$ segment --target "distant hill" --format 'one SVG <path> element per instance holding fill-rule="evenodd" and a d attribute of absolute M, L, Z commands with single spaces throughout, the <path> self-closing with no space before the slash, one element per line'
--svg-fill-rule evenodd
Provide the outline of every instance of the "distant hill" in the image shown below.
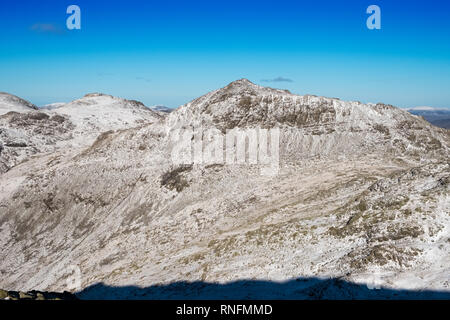
<path fill-rule="evenodd" d="M 416 108 L 407 109 L 411 114 L 422 116 L 426 120 L 436 126 L 443 128 L 450 129 L 450 109 L 441 108 L 425 107 L 414 107 Z"/>
<path fill-rule="evenodd" d="M 3 92 L 0 92 L 0 115 L 13 111 L 14 112 L 28 112 L 32 111 L 37 110 L 37 107 L 33 104 L 28 101 L 11 94 Z"/>

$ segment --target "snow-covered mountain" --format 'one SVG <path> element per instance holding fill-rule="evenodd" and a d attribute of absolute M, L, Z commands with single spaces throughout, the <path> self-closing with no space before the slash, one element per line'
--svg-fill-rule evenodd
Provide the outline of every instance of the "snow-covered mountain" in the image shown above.
<path fill-rule="evenodd" d="M 449 291 L 448 275 L 450 271 L 449 131 L 435 127 L 419 117 L 389 105 L 365 104 L 309 95 L 298 96 L 285 91 L 257 86 L 244 78 L 192 101 L 164 116 L 135 102 L 98 94 L 90 95 L 59 108 L 43 112 L 45 120 L 0 118 L 2 127 L 17 132 L 31 141 L 41 121 L 56 130 L 42 135 L 54 139 L 57 146 L 51 150 L 42 147 L 46 142 L 35 143 L 34 153 L 19 164 L 10 165 L 0 176 L 0 289 L 67 291 L 67 275 L 76 266 L 80 272 L 79 297 L 160 298 L 193 297 L 278 298 L 357 297 L 355 289 L 336 285 L 331 291 L 314 281 L 291 281 L 287 292 L 281 285 L 264 292 L 246 285 L 247 281 L 284 281 L 301 278 L 335 278 L 364 285 L 397 289 Z M 280 167 L 277 176 L 260 175 L 260 164 L 199 164 L 175 165 L 171 163 L 173 147 L 172 133 L 179 128 L 217 128 L 220 133 L 233 128 L 278 128 L 280 132 Z M 206 283 L 229 284 L 232 280 L 244 284 L 237 290 L 212 292 Z M 127 290 L 104 290 L 117 286 L 129 286 Z M 68 124 L 53 125 L 53 116 Z M 9 157 L 17 149 L 9 149 Z"/>
<path fill-rule="evenodd" d="M 31 103 L 14 95 L 3 92 L 0 92 L 0 115 L 13 111 L 16 112 L 28 112 L 33 110 L 37 110 L 37 107 Z"/>
<path fill-rule="evenodd" d="M 63 105 L 56 109 L 51 110 L 47 113 L 60 115 L 68 117 L 73 122 L 76 127 L 73 134 L 82 138 L 84 144 L 87 137 L 94 139 L 101 133 L 111 130 L 118 130 L 133 127 L 160 120 L 163 117 L 158 113 L 148 108 L 141 102 L 134 100 L 129 100 L 99 93 L 92 93 L 86 95 L 82 98 Z"/>
<path fill-rule="evenodd" d="M 335 157 L 344 157 L 358 153 L 364 154 L 378 152 L 383 154 L 392 153 L 403 153 L 434 152 L 435 144 L 440 145 L 442 140 L 447 140 L 448 131 L 435 128 L 419 117 L 412 116 L 407 111 L 384 104 L 363 104 L 359 102 L 348 102 L 333 98 L 320 97 L 308 95 L 302 96 L 292 94 L 288 91 L 262 87 L 252 83 L 245 78 L 231 83 L 225 87 L 207 94 L 179 108 L 166 118 L 169 128 L 196 127 L 215 127 L 223 132 L 234 128 L 261 127 L 266 128 L 277 127 L 281 129 L 281 147 L 283 154 L 290 157 L 292 161 L 302 161 L 313 156 Z"/>
<path fill-rule="evenodd" d="M 58 150 L 66 150 L 70 151 L 74 148 L 85 147 L 93 143 L 100 134 L 112 130 L 118 130 L 136 127 L 161 120 L 164 116 L 148 108 L 138 101 L 122 99 L 108 95 L 95 93 L 87 95 L 80 99 L 60 105 L 54 108 L 40 109 L 29 107 L 30 103 L 24 102 L 12 106 L 4 104 L 5 114 L 11 109 L 12 113 L 0 115 L 0 145 L 3 151 L 0 156 L 0 173 L 27 159 L 33 155 L 45 152 L 54 152 Z M 16 97 L 12 101 L 25 101 Z M 10 94 L 5 97 L 15 97 Z"/>

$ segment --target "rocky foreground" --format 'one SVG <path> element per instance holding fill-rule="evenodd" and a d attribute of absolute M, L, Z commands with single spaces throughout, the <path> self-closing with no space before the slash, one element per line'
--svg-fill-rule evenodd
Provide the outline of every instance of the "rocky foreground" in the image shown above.
<path fill-rule="evenodd" d="M 76 296 L 66 291 L 62 293 L 52 292 L 30 291 L 26 292 L 16 291 L 6 291 L 0 289 L 0 300 L 12 300 L 10 301 L 19 300 L 77 300 Z"/>

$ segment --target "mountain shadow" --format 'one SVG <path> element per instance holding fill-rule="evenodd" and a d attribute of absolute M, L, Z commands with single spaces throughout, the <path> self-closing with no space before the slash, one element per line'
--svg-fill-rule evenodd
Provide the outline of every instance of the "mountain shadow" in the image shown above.
<path fill-rule="evenodd" d="M 325 299 L 331 300 L 368 299 L 418 299 L 422 300 L 437 299 L 450 300 L 450 291 L 431 291 L 399 290 L 384 288 L 374 288 L 369 285 L 352 283 L 338 278 L 325 279 L 315 278 L 299 278 L 283 282 L 278 282 L 258 280 L 241 280 L 222 284 L 199 281 L 195 282 L 177 282 L 165 285 L 156 285 L 147 287 L 129 286 L 110 286 L 103 283 L 96 283 L 75 294 L 80 299 L 96 300 L 111 299 L 135 299 L 139 300 L 154 299 L 207 300 L 226 299 L 235 300 L 258 299 L 256 300 L 273 299 L 289 300 L 294 299 L 310 300 Z"/>

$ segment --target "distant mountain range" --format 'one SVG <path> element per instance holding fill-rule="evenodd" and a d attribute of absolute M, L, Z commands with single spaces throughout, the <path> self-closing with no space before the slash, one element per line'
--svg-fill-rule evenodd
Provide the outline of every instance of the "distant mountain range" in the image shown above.
<path fill-rule="evenodd" d="M 151 109 L 162 112 L 169 113 L 173 111 L 174 109 L 166 107 L 167 106 L 158 105 L 156 106 L 149 107 L 151 108 Z"/>
<path fill-rule="evenodd" d="M 416 107 L 414 108 L 407 109 L 410 113 L 424 117 L 424 119 L 438 127 L 450 129 L 450 108 L 446 109 L 444 108 L 422 107 Z"/>

